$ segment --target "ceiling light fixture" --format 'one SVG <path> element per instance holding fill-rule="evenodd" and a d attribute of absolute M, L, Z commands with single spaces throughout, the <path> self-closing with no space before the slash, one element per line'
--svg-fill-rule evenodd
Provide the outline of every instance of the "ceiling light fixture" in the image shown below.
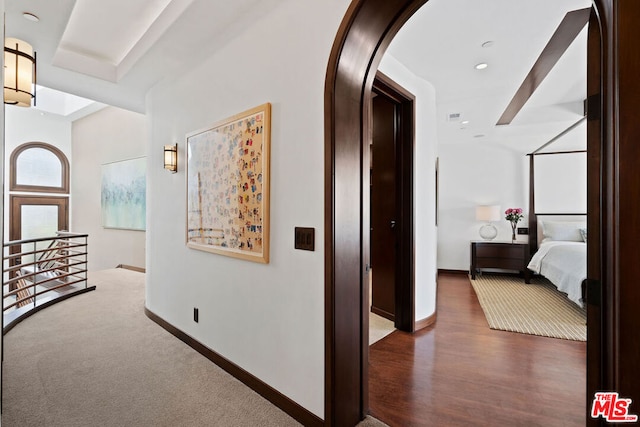
<path fill-rule="evenodd" d="M 475 65 L 475 69 L 478 70 L 482 70 L 487 68 L 488 66 L 488 64 L 483 62 L 484 63 L 479 63 Z"/>
<path fill-rule="evenodd" d="M 469 124 L 469 120 L 464 120 L 460 123 L 463 125 Z"/>
<path fill-rule="evenodd" d="M 36 78 L 36 55 L 31 45 L 21 40 L 13 38 L 8 38 L 5 40 L 4 53 L 4 103 L 24 107 L 30 107 L 32 98 L 36 104 L 36 94 L 35 90 Z"/>
<path fill-rule="evenodd" d="M 39 17 L 33 14 L 28 12 L 24 12 L 23 15 L 24 18 L 30 21 L 35 22 L 39 22 Z"/>
<path fill-rule="evenodd" d="M 483 43 L 482 43 L 481 47 L 486 48 L 492 47 L 494 45 L 494 41 L 487 41 Z"/>

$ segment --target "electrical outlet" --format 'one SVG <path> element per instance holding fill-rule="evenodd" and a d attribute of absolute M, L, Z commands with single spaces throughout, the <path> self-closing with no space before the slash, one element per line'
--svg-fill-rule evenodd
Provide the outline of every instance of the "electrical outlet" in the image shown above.
<path fill-rule="evenodd" d="M 517 228 L 517 234 L 520 235 L 528 235 L 529 233 L 529 229 L 526 227 L 521 227 Z"/>
<path fill-rule="evenodd" d="M 198 308 L 194 308 L 193 312 L 193 316 L 194 322 L 198 323 L 199 321 L 199 310 Z"/>

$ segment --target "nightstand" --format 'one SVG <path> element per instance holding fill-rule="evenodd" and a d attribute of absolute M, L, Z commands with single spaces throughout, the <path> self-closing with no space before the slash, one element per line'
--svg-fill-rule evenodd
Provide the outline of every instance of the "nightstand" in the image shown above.
<path fill-rule="evenodd" d="M 525 283 L 530 283 L 531 271 L 527 269 L 529 258 L 529 243 L 519 242 L 485 241 L 471 241 L 471 263 L 470 270 L 472 279 L 475 279 L 477 271 L 484 268 L 512 270 L 516 270 L 522 272 L 525 279 Z"/>

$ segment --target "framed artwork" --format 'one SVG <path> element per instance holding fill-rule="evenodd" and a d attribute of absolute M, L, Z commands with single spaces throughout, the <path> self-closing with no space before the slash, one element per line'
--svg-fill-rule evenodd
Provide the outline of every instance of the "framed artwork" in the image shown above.
<path fill-rule="evenodd" d="M 104 228 L 109 228 L 145 231 L 146 227 L 146 157 L 132 159 L 102 164 L 101 201 L 102 223 Z"/>
<path fill-rule="evenodd" d="M 269 239 L 270 131 L 271 105 L 267 103 L 221 121 L 206 129 L 187 134 L 187 247 L 261 263 L 269 263 Z"/>

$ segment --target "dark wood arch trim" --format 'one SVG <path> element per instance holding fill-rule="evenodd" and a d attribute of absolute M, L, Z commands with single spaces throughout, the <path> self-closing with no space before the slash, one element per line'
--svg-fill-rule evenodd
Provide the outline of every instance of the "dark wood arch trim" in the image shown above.
<path fill-rule="evenodd" d="M 36 192 L 43 193 L 69 193 L 69 162 L 66 156 L 61 150 L 54 146 L 43 142 L 28 142 L 19 146 L 11 153 L 10 160 L 10 191 Z M 49 151 L 55 155 L 60 161 L 61 165 L 61 180 L 62 184 L 60 187 L 44 186 L 23 185 L 17 184 L 17 160 L 22 153 L 32 148 L 41 148 Z"/>
<path fill-rule="evenodd" d="M 340 27 L 330 56 L 325 87 L 325 343 L 325 424 L 330 425 L 356 425 L 368 411 L 366 368 L 369 359 L 364 340 L 362 304 L 362 279 L 366 275 L 362 240 L 362 175 L 363 124 L 367 117 L 372 86 L 379 63 L 393 37 L 410 16 L 424 4 L 426 0 L 403 1 L 371 0 L 353 0 Z"/>
<path fill-rule="evenodd" d="M 361 213 L 362 175 L 356 166 L 362 161 L 363 124 L 375 72 L 387 46 L 399 29 L 427 0 L 353 0 L 339 28 L 329 59 L 325 90 L 325 425 L 355 425 L 367 413 L 366 378 L 367 353 L 363 349 L 361 282 L 364 274 Z M 591 401 L 595 390 L 619 391 L 623 397 L 640 401 L 640 365 L 636 362 L 640 348 L 640 318 L 637 314 L 637 305 L 640 301 L 640 288 L 636 284 L 640 271 L 637 242 L 640 231 L 640 200 L 636 189 L 640 187 L 640 169 L 635 164 L 640 156 L 640 122 L 636 118 L 640 108 L 640 84 L 637 79 L 640 67 L 634 50 L 640 37 L 640 3 L 635 0 L 594 0 L 592 24 L 597 21 L 599 41 L 590 40 L 589 49 L 591 55 L 595 45 L 599 45 L 599 62 L 589 61 L 590 104 L 599 107 L 590 117 L 601 117 L 601 122 L 592 122 L 589 132 L 600 138 L 598 159 L 591 159 L 599 165 L 601 193 L 596 195 L 598 210 L 595 216 L 590 210 L 589 227 L 594 227 L 601 240 L 601 250 L 589 252 L 590 265 L 596 263 L 601 277 L 589 277 L 591 293 L 601 297 L 599 306 L 590 310 L 589 331 L 597 330 L 597 338 L 588 347 L 588 377 L 587 406 Z M 621 213 L 617 208 L 622 200 L 627 210 Z M 600 421 L 591 419 L 587 414 L 587 423 L 597 425 Z M 621 223 L 625 224 L 625 233 L 621 232 Z M 618 87 L 625 87 L 623 95 Z"/>
<path fill-rule="evenodd" d="M 640 270 L 638 242 L 640 238 L 640 195 L 640 169 L 637 164 L 640 154 L 640 120 L 640 83 L 637 78 L 640 73 L 640 64 L 637 53 L 637 41 L 640 37 L 640 2 L 629 0 L 595 0 L 602 38 L 601 51 L 602 62 L 600 70 L 602 77 L 601 97 L 592 104 L 600 104 L 601 110 L 588 115 L 595 128 L 600 122 L 593 118 L 600 117 L 602 140 L 600 145 L 601 187 L 602 191 L 598 206 L 602 223 L 600 236 L 602 251 L 600 261 L 601 283 L 591 282 L 590 287 L 602 297 L 601 312 L 600 348 L 594 348 L 588 355 L 593 355 L 599 350 L 601 370 L 598 385 L 601 390 L 618 392 L 621 397 L 632 399 L 631 414 L 640 415 L 640 366 L 637 359 L 640 352 L 640 316 L 637 311 L 640 304 L 640 288 L 637 284 Z"/>
<path fill-rule="evenodd" d="M 605 283 L 602 277 L 601 265 L 602 253 L 602 241 L 601 237 L 606 227 L 603 221 L 603 212 L 601 204 L 603 192 L 602 185 L 603 173 L 598 174 L 587 174 L 587 230 L 599 230 L 588 239 L 587 250 L 587 277 L 591 279 L 586 281 L 585 292 L 587 300 L 587 374 L 586 401 L 590 402 L 595 392 L 604 389 L 604 376 L 602 367 L 606 365 L 603 359 L 604 347 L 602 337 L 603 330 L 602 313 L 603 304 L 597 303 L 602 300 L 601 287 L 596 285 Z M 606 140 L 602 118 L 603 82 L 602 70 L 603 54 L 600 41 L 602 40 L 600 20 L 593 10 L 589 22 L 588 52 L 587 61 L 588 65 L 586 114 L 587 122 L 587 171 L 601 167 L 603 159 L 602 154 L 602 142 Z M 531 176 L 530 180 L 534 179 L 533 172 L 534 160 L 532 155 L 530 160 Z M 593 426 L 598 425 L 596 421 L 590 420 L 588 425 Z M 530 198 L 536 197 L 531 193 Z"/>

